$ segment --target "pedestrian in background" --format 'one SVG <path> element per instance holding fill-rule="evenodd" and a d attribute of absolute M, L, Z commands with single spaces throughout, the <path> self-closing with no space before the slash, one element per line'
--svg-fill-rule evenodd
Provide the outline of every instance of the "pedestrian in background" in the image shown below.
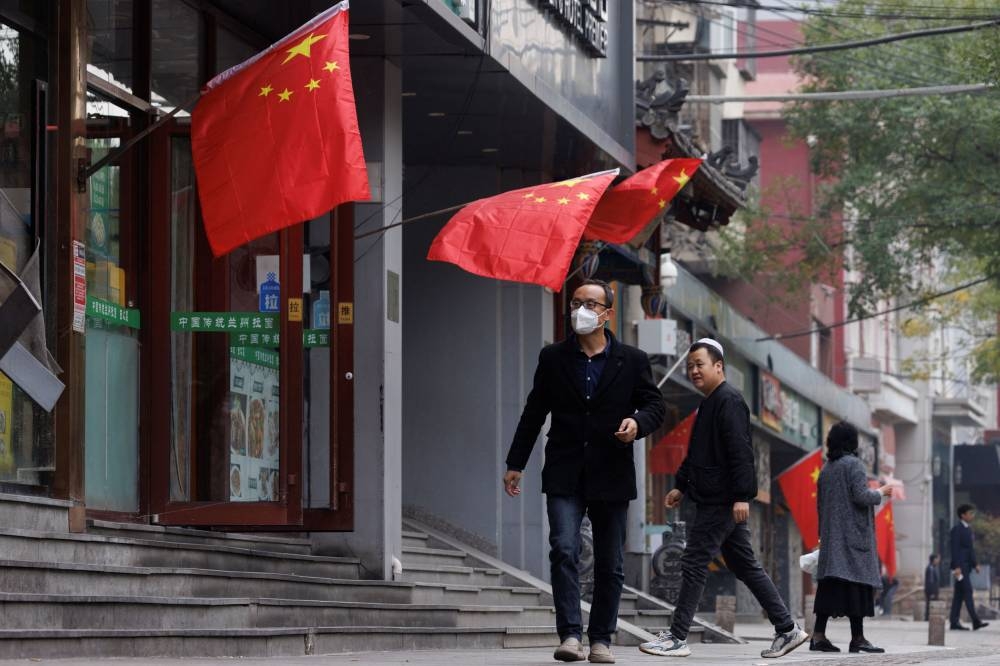
<path fill-rule="evenodd" d="M 881 653 L 885 650 L 875 646 L 864 637 L 863 618 L 875 616 L 875 592 L 882 585 L 876 546 L 874 519 L 874 507 L 891 493 L 891 486 L 884 485 L 876 491 L 869 488 L 864 465 L 856 455 L 858 447 L 858 430 L 848 422 L 840 421 L 832 427 L 827 438 L 827 459 L 819 476 L 817 498 L 821 547 L 817 571 L 818 584 L 814 604 L 816 619 L 810 647 L 812 651 L 841 652 L 826 636 L 827 623 L 831 617 L 848 617 L 851 625 L 850 652 Z"/>
<path fill-rule="evenodd" d="M 961 504 L 957 510 L 959 523 L 951 528 L 951 568 L 954 579 L 954 592 L 950 615 L 950 629 L 955 630 L 969 630 L 960 621 L 961 605 L 965 604 L 974 630 L 980 629 L 990 624 L 980 620 L 976 611 L 970 575 L 971 570 L 980 571 L 974 548 L 974 537 L 970 524 L 975 515 L 975 506 L 968 504 Z"/>
<path fill-rule="evenodd" d="M 898 579 L 890 575 L 888 569 L 885 564 L 880 562 L 881 580 L 882 590 L 876 603 L 880 610 L 880 614 L 886 616 L 891 616 L 894 596 L 899 587 L 899 583 Z"/>
<path fill-rule="evenodd" d="M 929 563 L 925 570 L 924 577 L 925 612 L 924 619 L 929 620 L 929 605 L 932 600 L 937 600 L 940 589 L 940 555 L 934 553 L 929 556 Z"/>
<path fill-rule="evenodd" d="M 609 644 L 617 626 L 617 616 L 624 579 L 623 558 L 628 502 L 638 496 L 632 442 L 655 431 L 664 421 L 665 407 L 660 391 L 654 383 L 647 353 L 618 341 L 604 326 L 614 315 L 614 292 L 606 282 L 587 279 L 573 294 L 570 313 L 573 333 L 562 342 L 545 347 L 540 353 L 533 383 L 510 447 L 503 483 L 506 493 L 512 497 L 519 495 L 521 477 L 547 415 L 551 414 L 542 473 L 542 492 L 546 494 L 550 549 L 551 581 L 560 644 L 553 657 L 562 661 L 583 661 L 581 599 L 578 568 L 581 548 L 581 522 L 586 513 L 593 525 L 594 590 L 588 628 L 591 663 L 615 663 Z"/>
<path fill-rule="evenodd" d="M 748 588 L 766 612 L 776 631 L 771 647 L 760 654 L 766 658 L 781 657 L 805 642 L 809 636 L 795 623 L 772 581 L 755 556 L 748 524 L 750 504 L 758 492 L 748 408 L 740 392 L 725 381 L 724 351 L 720 342 L 703 337 L 690 347 L 687 357 L 687 370 L 690 381 L 706 397 L 700 404 L 692 431 L 688 453 L 677 474 L 676 486 L 664 499 L 667 509 L 677 507 L 686 494 L 696 503 L 696 514 L 682 558 L 682 582 L 669 631 L 661 632 L 655 640 L 641 644 L 640 650 L 651 655 L 684 657 L 691 654 L 686 639 L 705 586 L 709 562 L 721 551 L 727 568 Z"/>

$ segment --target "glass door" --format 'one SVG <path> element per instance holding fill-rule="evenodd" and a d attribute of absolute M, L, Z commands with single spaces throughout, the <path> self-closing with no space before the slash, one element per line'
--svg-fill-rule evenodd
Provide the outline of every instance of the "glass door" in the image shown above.
<path fill-rule="evenodd" d="M 153 286 L 153 393 L 155 417 L 152 478 L 153 521 L 161 524 L 270 526 L 301 525 L 302 359 L 302 254 L 289 250 L 302 247 L 302 228 L 286 230 L 257 239 L 216 260 L 211 253 L 200 221 L 188 128 L 176 123 L 153 137 L 152 224 L 149 252 Z"/>

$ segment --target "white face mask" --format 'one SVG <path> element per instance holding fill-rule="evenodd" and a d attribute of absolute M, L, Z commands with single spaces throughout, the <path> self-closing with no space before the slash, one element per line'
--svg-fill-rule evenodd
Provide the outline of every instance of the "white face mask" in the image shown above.
<path fill-rule="evenodd" d="M 601 324 L 599 322 L 599 315 L 594 311 L 581 307 L 571 312 L 571 323 L 574 331 L 579 335 L 586 335 L 591 333 L 598 329 Z"/>

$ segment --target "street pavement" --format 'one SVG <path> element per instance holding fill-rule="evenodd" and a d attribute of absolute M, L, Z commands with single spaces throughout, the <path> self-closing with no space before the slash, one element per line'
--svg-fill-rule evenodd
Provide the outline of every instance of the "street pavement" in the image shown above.
<path fill-rule="evenodd" d="M 661 662 L 697 665 L 753 665 L 821 663 L 825 666 L 862 663 L 883 666 L 926 664 L 958 666 L 975 666 L 981 664 L 1000 664 L 1000 620 L 977 632 L 946 632 L 946 647 L 927 646 L 927 623 L 894 618 L 867 620 L 865 632 L 870 641 L 887 649 L 884 655 L 852 655 L 846 652 L 850 634 L 846 619 L 832 620 L 828 628 L 828 637 L 845 651 L 839 654 L 809 652 L 807 644 L 779 660 L 764 660 L 759 655 L 771 640 L 771 626 L 765 623 L 745 623 L 736 625 L 736 633 L 750 642 L 742 645 L 692 644 L 692 656 L 684 659 L 661 658 L 642 654 L 634 647 L 615 647 L 614 651 L 618 664 L 628 666 L 648 666 Z M 354 653 L 309 657 L 197 659 L 119 659 L 81 660 L 72 659 L 0 661 L 0 665 L 17 664 L 45 664 L 51 666 L 100 663 L 115 666 L 181 665 L 186 666 L 219 666 L 225 664 L 287 664 L 307 666 L 402 666 L 513 666 L 558 664 L 552 658 L 552 648 L 531 649 Z"/>

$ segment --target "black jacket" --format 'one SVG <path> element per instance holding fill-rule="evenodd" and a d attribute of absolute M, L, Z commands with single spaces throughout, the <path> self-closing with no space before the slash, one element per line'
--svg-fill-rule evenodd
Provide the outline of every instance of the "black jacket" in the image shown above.
<path fill-rule="evenodd" d="M 936 598 L 940 589 L 940 576 L 938 566 L 933 564 L 928 564 L 925 570 L 924 583 L 924 590 L 926 598 Z"/>
<path fill-rule="evenodd" d="M 748 502 L 755 498 L 758 491 L 750 426 L 749 410 L 738 390 L 723 381 L 701 404 L 692 431 L 688 453 L 676 476 L 676 488 L 698 504 L 715 505 L 726 505 L 741 501 Z"/>
<path fill-rule="evenodd" d="M 574 356 L 579 349 L 575 336 L 570 336 L 566 341 L 547 346 L 540 352 L 532 389 L 528 396 L 506 460 L 508 469 L 522 471 L 526 465 L 546 416 L 551 413 L 551 426 L 547 434 L 542 492 L 554 495 L 573 495 L 581 493 L 589 500 L 620 501 L 635 499 L 637 495 L 632 444 L 621 443 L 614 435 L 625 417 L 634 418 L 638 426 L 638 438 L 644 437 L 658 428 L 664 419 L 665 408 L 660 391 L 653 382 L 649 359 L 645 352 L 612 339 L 609 355 L 592 399 L 586 402 L 577 378 Z"/>
<path fill-rule="evenodd" d="M 960 522 L 951 528 L 951 570 L 960 569 L 966 574 L 977 566 L 977 562 L 973 542 L 974 542 L 972 529 Z"/>

